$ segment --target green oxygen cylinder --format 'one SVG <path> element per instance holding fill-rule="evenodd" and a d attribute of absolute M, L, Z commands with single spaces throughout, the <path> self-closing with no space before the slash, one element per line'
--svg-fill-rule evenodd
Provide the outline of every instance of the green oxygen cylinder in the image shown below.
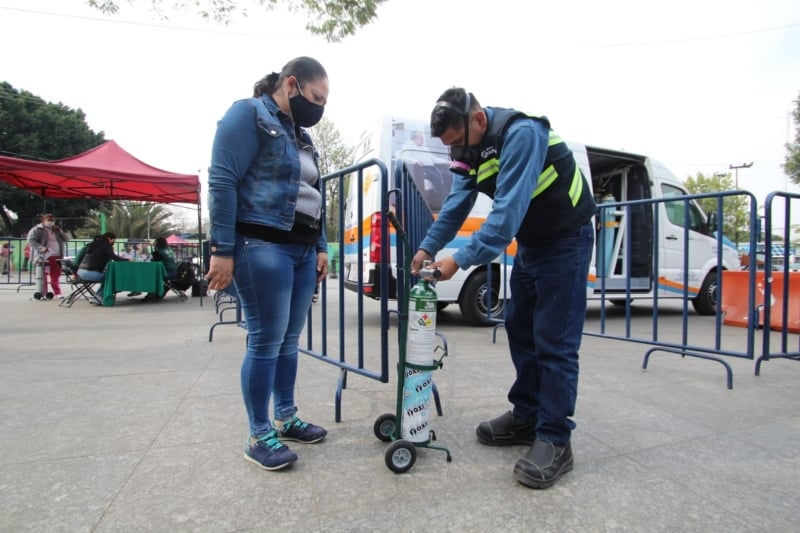
<path fill-rule="evenodd" d="M 421 270 L 419 280 L 409 292 L 408 305 L 408 324 L 405 361 L 413 365 L 432 366 L 436 347 L 436 323 L 437 295 L 428 277 L 436 277 L 437 271 Z M 429 410 L 432 388 L 432 370 L 422 370 L 405 366 L 404 371 L 403 406 L 403 418 L 401 426 L 402 438 L 415 443 L 423 443 L 430 441 Z"/>

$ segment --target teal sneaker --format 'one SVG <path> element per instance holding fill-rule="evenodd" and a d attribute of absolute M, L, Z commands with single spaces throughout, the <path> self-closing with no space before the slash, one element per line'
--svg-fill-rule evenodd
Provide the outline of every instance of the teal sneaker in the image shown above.
<path fill-rule="evenodd" d="M 323 440 L 327 434 L 327 430 L 319 426 L 303 421 L 295 415 L 292 419 L 284 423 L 282 427 L 277 432 L 278 438 L 284 441 L 292 441 L 310 444 L 319 442 Z"/>
<path fill-rule="evenodd" d="M 251 443 L 249 436 L 246 442 L 244 453 L 244 459 L 266 470 L 278 470 L 287 467 L 297 460 L 298 456 L 278 440 L 276 431 L 273 430 Z"/>

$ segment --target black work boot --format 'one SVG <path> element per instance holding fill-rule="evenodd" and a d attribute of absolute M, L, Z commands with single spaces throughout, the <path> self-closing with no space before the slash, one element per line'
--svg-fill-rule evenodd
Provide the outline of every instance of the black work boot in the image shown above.
<path fill-rule="evenodd" d="M 476 430 L 476 435 L 480 443 L 492 446 L 529 445 L 533 443 L 535 438 L 535 423 L 522 420 L 510 411 L 487 422 L 481 422 Z"/>
<path fill-rule="evenodd" d="M 549 442 L 539 440 L 535 440 L 527 454 L 516 462 L 513 472 L 515 479 L 522 484 L 535 489 L 544 489 L 552 486 L 563 474 L 573 470 L 573 457 L 569 443 L 562 447 Z"/>

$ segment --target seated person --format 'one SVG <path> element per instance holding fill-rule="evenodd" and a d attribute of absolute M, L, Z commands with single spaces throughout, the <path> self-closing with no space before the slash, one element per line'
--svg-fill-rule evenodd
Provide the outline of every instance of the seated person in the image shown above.
<path fill-rule="evenodd" d="M 87 245 L 83 251 L 83 255 L 78 267 L 78 275 L 82 280 L 99 282 L 100 286 L 96 293 L 102 294 L 103 284 L 105 277 L 105 270 L 107 263 L 114 260 L 119 261 L 127 261 L 114 253 L 113 245 L 116 239 L 115 233 L 107 232 Z M 102 306 L 102 301 L 98 298 L 92 302 Z"/>
<path fill-rule="evenodd" d="M 151 255 L 151 261 L 158 262 L 162 262 L 167 272 L 167 279 L 174 279 L 177 271 L 177 262 L 174 253 L 168 244 L 165 238 L 161 237 L 154 240 L 154 249 Z"/>
<path fill-rule="evenodd" d="M 171 280 L 176 277 L 177 269 L 177 262 L 174 253 L 168 244 L 165 238 L 161 237 L 154 240 L 154 249 L 151 255 L 151 262 L 163 262 L 166 272 L 167 272 L 165 280 Z M 145 298 L 146 301 L 153 301 L 159 298 L 157 295 L 152 293 L 148 293 Z"/>
<path fill-rule="evenodd" d="M 90 242 L 83 246 L 78 252 L 72 260 L 73 265 L 74 263 L 75 271 L 70 278 L 74 279 L 79 279 L 77 272 L 80 264 L 85 256 L 87 247 L 92 243 Z M 101 234 L 94 237 L 92 242 L 95 242 L 103 238 Z"/>

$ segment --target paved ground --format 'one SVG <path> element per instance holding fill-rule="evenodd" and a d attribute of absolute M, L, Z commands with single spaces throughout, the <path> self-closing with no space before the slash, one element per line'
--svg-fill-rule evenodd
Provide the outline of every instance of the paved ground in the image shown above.
<path fill-rule="evenodd" d="M 454 310 L 440 313 L 439 330 L 448 337 L 450 353 L 443 370 L 435 374 L 445 413 L 432 421 L 440 444 L 450 448 L 454 460 L 449 464 L 441 452 L 421 448 L 415 465 L 407 474 L 395 475 L 383 464 L 387 445 L 374 437 L 373 424 L 378 415 L 395 410 L 395 384 L 383 384 L 351 373 L 343 394 L 341 423 L 333 421 L 338 369 L 302 356 L 298 389 L 300 416 L 328 427 L 330 437 L 319 445 L 293 446 L 301 458 L 289 471 L 266 473 L 241 459 L 247 426 L 237 381 L 246 332 L 234 326 L 217 326 L 213 342 L 208 342 L 208 329 L 217 319 L 212 300 L 179 302 L 174 295 L 155 305 L 120 297 L 114 308 L 97 308 L 80 301 L 71 309 L 29 299 L 32 291 L 0 290 L 2 314 L 0 363 L 0 530 L 5 531 L 527 531 L 798 531 L 800 502 L 800 362 L 772 360 L 764 364 L 760 378 L 753 375 L 754 361 L 727 357 L 734 371 L 734 389 L 727 390 L 721 364 L 667 354 L 654 355 L 647 372 L 640 369 L 646 346 L 585 336 L 574 448 L 576 468 L 549 491 L 534 491 L 517 484 L 510 471 L 525 447 L 495 449 L 479 445 L 473 435 L 476 424 L 509 408 L 504 395 L 513 375 L 502 331 L 493 345 L 490 329 L 465 327 Z M 361 326 L 372 363 L 379 326 L 377 305 L 366 301 L 367 318 Z M 713 320 L 692 315 L 695 338 L 712 336 Z M 662 335 L 674 333 L 680 314 L 672 311 L 658 320 Z M 741 343 L 741 329 L 725 328 L 726 343 Z M 592 310 L 586 328 L 598 330 L 598 313 Z M 349 321 L 347 346 L 360 326 Z M 335 313 L 336 291 L 328 289 L 329 305 Z M 615 316 L 608 326 L 620 328 L 622 318 Z"/>

